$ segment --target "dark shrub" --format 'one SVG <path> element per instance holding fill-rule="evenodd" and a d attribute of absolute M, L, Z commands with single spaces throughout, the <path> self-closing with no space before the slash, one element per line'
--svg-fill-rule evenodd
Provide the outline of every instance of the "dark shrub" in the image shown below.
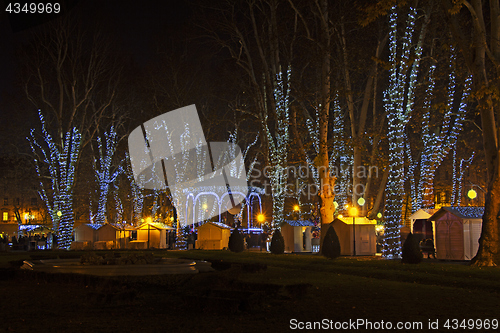
<path fill-rule="evenodd" d="M 242 236 L 238 229 L 239 228 L 235 228 L 231 234 L 229 238 L 228 247 L 232 252 L 242 252 L 244 249 L 244 241 Z"/>
<path fill-rule="evenodd" d="M 412 233 L 410 232 L 407 237 L 402 248 L 402 258 L 401 263 L 417 264 L 421 262 L 423 257 L 417 241 L 414 237 Z"/>
<path fill-rule="evenodd" d="M 276 229 L 272 237 L 270 248 L 271 253 L 276 254 L 283 254 L 285 248 L 284 239 L 279 229 Z"/>
<path fill-rule="evenodd" d="M 332 259 L 334 259 L 340 256 L 341 250 L 340 243 L 337 235 L 333 226 L 330 224 L 328 228 L 325 236 L 323 242 L 322 250 L 322 254 L 326 257 Z"/>

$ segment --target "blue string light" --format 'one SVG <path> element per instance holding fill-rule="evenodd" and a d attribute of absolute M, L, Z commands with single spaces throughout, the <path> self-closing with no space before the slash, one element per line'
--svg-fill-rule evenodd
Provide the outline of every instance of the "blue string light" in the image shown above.
<path fill-rule="evenodd" d="M 97 136 L 97 150 L 98 156 L 94 158 L 94 169 L 96 180 L 98 187 L 98 196 L 97 211 L 95 215 L 95 222 L 102 225 L 106 220 L 106 214 L 107 210 L 106 208 L 110 186 L 114 183 L 116 179 L 121 172 L 121 168 L 119 168 L 113 172 L 111 171 L 113 157 L 115 153 L 117 145 L 117 134 L 114 126 L 111 126 L 109 130 L 104 133 L 104 137 L 105 143 L 103 147 L 102 137 Z"/>
<path fill-rule="evenodd" d="M 32 129 L 28 138 L 32 151 L 35 157 L 34 161 L 37 174 L 40 179 L 40 189 L 39 194 L 46 205 L 52 220 L 53 227 L 59 238 L 58 247 L 64 249 L 69 249 L 71 244 L 74 224 L 73 199 L 73 194 L 76 166 L 80 152 L 82 137 L 77 128 L 73 128 L 62 136 L 61 145 L 57 145 L 47 130 L 45 120 L 40 110 L 39 115 L 42 127 L 42 137 L 46 145 L 42 146 L 35 137 L 35 130 Z M 47 167 L 48 173 L 49 185 L 41 180 L 48 179 L 42 168 L 42 164 Z"/>

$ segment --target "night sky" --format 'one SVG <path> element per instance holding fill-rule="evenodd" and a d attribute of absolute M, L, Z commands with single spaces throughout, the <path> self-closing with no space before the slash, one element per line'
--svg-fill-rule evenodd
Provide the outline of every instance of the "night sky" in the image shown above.
<path fill-rule="evenodd" d="M 90 27 L 98 25 L 100 32 L 112 41 L 115 49 L 126 62 L 134 64 L 136 72 L 149 70 L 156 65 L 159 40 L 172 45 L 182 43 L 184 38 L 181 32 L 190 26 L 192 13 L 188 2 L 180 0 L 152 1 L 114 0 L 99 1 L 95 0 L 65 0 L 60 2 L 62 6 L 61 15 L 71 12 L 82 18 L 84 23 Z M 32 33 L 52 19 L 58 19 L 57 15 L 24 14 L 6 13 L 5 8 L 8 2 L 3 1 L 0 16 L 0 84 L 0 129 L 3 133 L 20 120 L 12 113 L 13 105 L 23 105 L 22 109 L 30 115 L 37 114 L 31 110 L 34 106 L 26 103 L 26 96 L 22 89 L 22 78 L 20 74 L 21 65 L 18 61 L 16 54 L 28 43 L 32 40 Z M 21 122 L 27 121 L 23 116 Z"/>

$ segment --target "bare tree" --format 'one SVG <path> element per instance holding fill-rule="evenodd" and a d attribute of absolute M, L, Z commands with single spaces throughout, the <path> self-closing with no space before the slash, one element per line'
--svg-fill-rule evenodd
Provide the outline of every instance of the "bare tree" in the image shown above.
<path fill-rule="evenodd" d="M 273 202 L 273 226 L 278 227 L 282 223 L 288 175 L 287 168 L 288 163 L 289 125 L 289 111 L 290 81 L 292 73 L 290 60 L 292 56 L 293 47 L 282 38 L 287 28 L 286 13 L 284 6 L 278 0 L 249 0 L 242 3 L 234 3 L 228 0 L 223 7 L 216 9 L 218 16 L 218 26 L 214 29 L 212 24 L 207 24 L 203 27 L 216 42 L 227 50 L 244 74 L 243 81 L 247 83 L 248 90 L 248 96 L 244 103 L 238 106 L 237 110 L 253 117 L 260 127 L 261 142 L 265 148 L 264 155 L 268 172 Z"/>
<path fill-rule="evenodd" d="M 455 1 L 447 0 L 441 2 L 453 36 L 458 45 L 469 71 L 473 75 L 474 91 L 481 117 L 482 133 L 488 176 L 488 191 L 486 196 L 481 235 L 477 254 L 472 263 L 478 266 L 495 266 L 500 263 L 499 240 L 499 225 L 498 218 L 500 211 L 500 185 L 498 131 L 500 129 L 498 117 L 495 117 L 495 113 L 499 106 L 498 78 L 500 77 L 500 5 L 498 0 L 491 0 L 487 3 L 480 0 L 461 0 Z"/>
<path fill-rule="evenodd" d="M 50 179 L 49 183 L 42 181 L 41 196 L 45 201 L 53 219 L 54 226 L 59 234 L 60 247 L 69 248 L 73 231 L 74 215 L 72 204 L 76 173 L 82 150 L 93 138 L 99 123 L 103 120 L 115 97 L 119 76 L 119 69 L 116 65 L 117 61 L 110 57 L 108 43 L 97 33 L 93 34 L 85 32 L 83 28 L 76 28 L 78 23 L 74 17 L 68 16 L 48 24 L 34 34 L 34 39 L 27 52 L 25 86 L 25 91 L 28 98 L 45 116 L 41 116 L 44 141 L 36 139 L 36 133 L 32 132 L 32 146 L 40 177 Z"/>

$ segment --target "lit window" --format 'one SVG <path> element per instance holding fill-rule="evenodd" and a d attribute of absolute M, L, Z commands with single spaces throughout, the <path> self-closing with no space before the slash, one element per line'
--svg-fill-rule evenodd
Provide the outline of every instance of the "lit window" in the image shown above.
<path fill-rule="evenodd" d="M 3 221 L 8 221 L 9 217 L 9 216 L 8 212 L 3 212 Z"/>

